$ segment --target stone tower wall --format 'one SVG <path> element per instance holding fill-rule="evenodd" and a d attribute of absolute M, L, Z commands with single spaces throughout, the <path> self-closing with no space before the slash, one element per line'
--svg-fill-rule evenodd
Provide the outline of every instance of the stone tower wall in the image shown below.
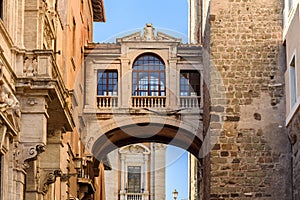
<path fill-rule="evenodd" d="M 210 79 L 209 83 L 211 103 L 210 110 L 210 125 L 211 141 L 213 148 L 210 154 L 211 169 L 210 188 L 210 196 L 204 199 L 269 199 L 284 200 L 291 199 L 291 147 L 285 127 L 285 110 L 283 70 L 283 50 L 281 45 L 282 37 L 282 16 L 283 2 L 278 0 L 211 0 L 209 21 L 210 25 L 210 41 L 209 45 L 210 51 Z"/>

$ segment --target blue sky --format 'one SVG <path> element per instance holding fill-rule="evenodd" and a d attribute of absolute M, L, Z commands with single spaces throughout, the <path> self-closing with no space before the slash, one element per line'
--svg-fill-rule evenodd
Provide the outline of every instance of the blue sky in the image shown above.
<path fill-rule="evenodd" d="M 106 0 L 104 4 L 106 15 L 106 23 L 94 23 L 94 42 L 115 42 L 115 37 L 121 37 L 137 31 L 141 31 L 146 23 L 152 23 L 156 30 L 163 31 L 176 37 L 181 37 L 185 43 L 187 41 L 188 25 L 188 7 L 187 0 Z M 186 151 L 170 146 L 167 149 L 167 159 L 166 192 L 166 200 L 172 200 L 172 192 L 175 188 L 179 193 L 177 200 L 184 200 L 188 198 L 188 175 L 187 166 L 188 156 Z"/>
<path fill-rule="evenodd" d="M 106 14 L 106 23 L 94 23 L 94 42 L 102 42 L 106 41 L 114 36 L 120 35 L 120 34 L 139 29 L 142 29 L 146 23 L 151 23 L 158 29 L 166 29 L 175 31 L 184 34 L 186 37 L 188 30 L 188 9 L 187 0 L 108 0 L 104 1 L 104 5 Z"/>
<path fill-rule="evenodd" d="M 167 162 L 166 174 L 167 172 L 166 179 L 166 200 L 173 200 L 172 195 L 172 191 L 173 193 L 175 187 L 178 192 L 178 196 L 177 200 L 187 200 L 188 198 L 188 154 L 185 150 L 169 145 L 167 148 Z"/>

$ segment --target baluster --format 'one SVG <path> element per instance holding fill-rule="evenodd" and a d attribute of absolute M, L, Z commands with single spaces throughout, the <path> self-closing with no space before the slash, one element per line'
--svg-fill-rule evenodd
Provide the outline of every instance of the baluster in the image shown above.
<path fill-rule="evenodd" d="M 160 109 L 162 106 L 162 98 L 160 96 L 158 100 L 159 104 Z"/>
<path fill-rule="evenodd" d="M 151 98 L 151 103 L 150 107 L 153 107 L 153 102 L 154 98 Z"/>
<path fill-rule="evenodd" d="M 140 107 L 140 100 L 138 96 L 136 99 L 136 103 L 135 107 Z"/>
<path fill-rule="evenodd" d="M 149 107 L 148 106 L 149 97 L 146 97 L 145 100 L 145 107 Z"/>
<path fill-rule="evenodd" d="M 149 107 L 149 102 L 150 98 L 148 97 L 144 100 L 146 100 L 146 104 L 145 107 Z"/>

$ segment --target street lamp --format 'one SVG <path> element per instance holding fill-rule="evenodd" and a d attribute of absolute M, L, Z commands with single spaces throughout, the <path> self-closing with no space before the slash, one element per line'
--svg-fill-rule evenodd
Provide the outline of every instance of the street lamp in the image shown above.
<path fill-rule="evenodd" d="M 178 193 L 175 188 L 173 192 L 172 192 L 174 200 L 176 200 L 178 196 Z"/>

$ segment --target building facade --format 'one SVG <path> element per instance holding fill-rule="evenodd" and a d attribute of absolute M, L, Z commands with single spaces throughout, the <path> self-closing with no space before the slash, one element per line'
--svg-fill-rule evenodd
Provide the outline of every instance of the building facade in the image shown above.
<path fill-rule="evenodd" d="M 108 157 L 112 167 L 110 171 L 105 171 L 105 187 L 106 199 L 123 200 L 134 200 L 165 199 L 166 154 L 166 145 L 157 143 L 139 143 L 136 144 L 125 146 L 110 153 Z"/>
<path fill-rule="evenodd" d="M 291 145 L 285 125 L 285 113 L 286 109 L 284 80 L 285 64 L 284 49 L 282 45 L 283 9 L 283 1 L 274 0 L 268 1 L 253 0 L 249 1 L 225 0 L 204 0 L 200 2 L 202 13 L 202 28 L 201 32 L 203 51 L 204 74 L 205 80 L 203 93 L 204 97 L 203 135 L 210 138 L 211 144 L 209 149 L 211 150 L 204 159 L 203 166 L 203 199 L 292 199 L 292 168 L 290 164 L 292 160 L 291 151 Z"/>
<path fill-rule="evenodd" d="M 54 1 L 50 0 L 42 1 L 31 0 L 21 1 L 11 1 L 5 0 L 0 2 L 0 33 L 1 101 L 1 174 L 0 199 L 6 200 L 39 199 L 89 199 L 100 198 L 100 189 L 94 190 L 101 182 L 97 173 L 103 169 L 100 163 L 95 161 L 92 156 L 84 154 L 84 146 L 79 140 L 79 132 L 75 129 L 74 116 L 72 101 L 76 101 L 74 97 L 73 86 L 75 79 L 83 64 L 82 54 L 78 49 L 84 50 L 84 46 L 92 40 L 92 21 L 104 21 L 103 1 Z M 81 177 L 85 172 L 88 176 Z M 94 169 L 87 172 L 89 168 Z"/>
<path fill-rule="evenodd" d="M 202 66 L 201 47 L 193 44 L 182 44 L 180 39 L 155 30 L 152 24 L 146 24 L 142 32 L 137 32 L 121 38 L 117 38 L 116 43 L 110 43 L 90 44 L 85 50 L 85 86 L 86 92 L 84 110 L 86 125 L 84 131 L 87 147 L 99 161 L 108 153 L 113 151 L 112 156 L 107 157 L 112 167 L 112 171 L 106 171 L 106 192 L 107 198 L 122 199 L 165 199 L 165 147 L 162 143 L 178 146 L 185 149 L 201 159 L 199 155 L 202 141 L 202 82 Z M 129 191 L 130 186 L 128 176 L 129 167 L 136 167 L 149 175 L 141 175 L 138 190 L 134 192 Z M 130 155 L 130 149 L 137 149 L 140 153 Z"/>
<path fill-rule="evenodd" d="M 284 19 L 283 30 L 283 44 L 285 48 L 286 61 L 285 76 L 286 102 L 286 125 L 288 129 L 288 133 L 290 141 L 292 145 L 292 164 L 293 172 L 292 170 L 293 178 L 292 183 L 293 195 L 293 199 L 300 199 L 299 183 L 300 185 L 299 178 L 299 157 L 298 153 L 299 147 L 299 135 L 300 131 L 299 122 L 299 93 L 300 95 L 299 86 L 300 75 L 299 73 L 300 59 L 299 61 L 300 42 L 299 29 L 300 25 L 299 2 L 298 0 L 293 0 L 291 1 L 284 1 L 284 10 L 283 15 Z"/>

